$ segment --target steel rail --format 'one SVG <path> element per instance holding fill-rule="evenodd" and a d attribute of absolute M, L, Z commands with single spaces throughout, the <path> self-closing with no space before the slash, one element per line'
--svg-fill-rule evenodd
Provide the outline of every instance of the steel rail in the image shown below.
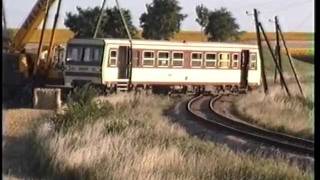
<path fill-rule="evenodd" d="M 188 101 L 187 105 L 187 109 L 191 114 L 200 119 L 212 125 L 228 131 L 232 133 L 239 134 L 243 136 L 247 137 L 262 143 L 272 145 L 279 148 L 283 148 L 300 154 L 304 154 L 314 156 L 314 142 L 312 141 L 284 134 L 275 132 L 260 128 L 254 126 L 240 121 L 233 120 L 218 113 L 214 109 L 214 103 L 223 96 L 220 95 L 216 96 L 210 100 L 209 107 L 212 112 L 211 113 L 216 117 L 211 119 L 200 116 L 195 112 L 198 112 L 191 107 L 195 102 L 200 100 L 205 96 L 200 95 Z"/>

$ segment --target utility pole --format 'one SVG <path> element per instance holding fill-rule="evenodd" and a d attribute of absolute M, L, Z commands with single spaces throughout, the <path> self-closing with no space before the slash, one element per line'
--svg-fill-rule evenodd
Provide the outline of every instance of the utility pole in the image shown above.
<path fill-rule="evenodd" d="M 280 41 L 279 32 L 277 24 L 278 24 L 278 19 L 276 15 L 275 18 L 275 27 L 276 39 L 275 54 L 277 58 L 279 65 L 279 67 L 282 74 L 283 71 L 282 67 L 281 50 Z M 275 71 L 274 82 L 275 84 L 277 80 L 277 71 L 275 67 Z M 280 78 L 281 87 L 283 88 L 283 83 Z"/>
<path fill-rule="evenodd" d="M 261 66 L 261 70 L 262 82 L 264 90 L 264 93 L 267 94 L 268 94 L 268 87 L 266 77 L 264 65 L 264 58 L 262 49 L 261 40 L 260 31 L 259 26 L 258 13 L 256 9 L 254 9 L 254 16 L 256 31 L 258 47 L 260 56 Z"/>
<path fill-rule="evenodd" d="M 102 18 L 104 13 L 104 9 L 106 2 L 106 0 L 103 0 L 103 2 L 101 8 L 99 17 L 97 23 L 93 37 L 94 38 L 96 38 L 99 31 Z"/>
<path fill-rule="evenodd" d="M 291 95 L 287 86 L 284 79 L 282 72 L 281 73 L 280 68 L 276 60 L 276 58 L 272 50 L 272 48 L 267 37 L 265 32 L 261 24 L 262 23 L 259 23 L 259 27 L 260 27 L 266 42 L 268 46 L 270 52 L 272 56 L 272 58 L 275 64 L 276 68 L 278 71 L 280 76 L 280 80 L 284 83 L 284 86 L 288 96 L 290 97 Z"/>
<path fill-rule="evenodd" d="M 298 85 L 301 95 L 304 96 L 304 95 L 299 79 L 294 66 L 290 55 L 285 41 L 281 28 L 277 20 L 277 28 L 281 37 L 282 41 L 286 51 L 287 57 L 288 55 L 289 62 L 294 74 L 295 79 Z"/>
<path fill-rule="evenodd" d="M 274 52 L 275 50 L 275 54 L 276 56 L 278 61 L 278 30 L 276 24 L 276 23 L 274 20 L 275 25 L 275 29 L 276 41 L 275 48 Z M 274 83 L 277 83 L 277 71 L 275 67 L 274 72 Z M 269 21 L 272 22 L 271 18 Z"/>

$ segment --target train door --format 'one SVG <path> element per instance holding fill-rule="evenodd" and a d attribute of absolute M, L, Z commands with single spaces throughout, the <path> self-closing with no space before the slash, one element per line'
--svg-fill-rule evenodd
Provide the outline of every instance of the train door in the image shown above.
<path fill-rule="evenodd" d="M 248 83 L 248 75 L 249 63 L 249 59 L 250 55 L 249 50 L 242 50 L 241 55 L 241 71 L 240 88 L 243 89 L 247 89 Z"/>
<path fill-rule="evenodd" d="M 130 68 L 129 65 L 131 50 L 129 46 L 121 46 L 119 47 L 118 60 L 118 79 L 129 79 Z"/>

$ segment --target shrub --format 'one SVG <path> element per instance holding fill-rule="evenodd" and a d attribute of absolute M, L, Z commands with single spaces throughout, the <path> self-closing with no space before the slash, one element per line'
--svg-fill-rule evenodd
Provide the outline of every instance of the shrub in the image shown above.
<path fill-rule="evenodd" d="M 92 100 L 98 95 L 99 91 L 88 84 L 87 84 L 80 88 L 75 88 L 73 92 L 68 95 L 67 104 L 67 109 L 65 113 L 61 114 L 56 114 L 51 120 L 54 122 L 56 130 L 70 130 L 70 128 L 82 128 L 85 123 L 91 123 L 97 119 L 102 116 L 107 116 L 113 109 L 112 105 L 108 102 L 99 103 Z"/>
<path fill-rule="evenodd" d="M 93 98 L 97 96 L 100 92 L 100 91 L 92 86 L 88 83 L 81 87 L 76 87 L 73 91 L 68 94 L 67 101 L 68 105 L 72 105 L 74 103 L 79 103 L 80 105 L 84 105 L 92 101 Z"/>

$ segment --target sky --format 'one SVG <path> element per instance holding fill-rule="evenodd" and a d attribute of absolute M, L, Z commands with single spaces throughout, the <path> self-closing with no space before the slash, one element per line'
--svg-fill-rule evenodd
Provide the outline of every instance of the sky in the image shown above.
<path fill-rule="evenodd" d="M 268 20 L 273 19 L 277 15 L 283 31 L 306 32 L 314 32 L 314 0 L 292 0 L 288 1 L 280 0 L 177 0 L 182 8 L 182 13 L 187 14 L 187 18 L 182 23 L 181 29 L 184 30 L 200 31 L 200 26 L 195 22 L 196 17 L 195 8 L 197 5 L 202 4 L 211 10 L 218 9 L 222 7 L 226 7 L 232 13 L 240 27 L 240 30 L 251 32 L 255 32 L 254 20 L 252 15 L 254 7 L 260 12 L 259 17 L 266 31 L 274 31 L 274 24 Z M 8 28 L 16 28 L 20 27 L 36 2 L 36 0 L 3 0 Z M 101 6 L 103 0 L 62 0 L 61 9 L 58 24 L 58 28 L 66 28 L 64 25 L 64 20 L 66 16 L 66 12 L 76 12 L 76 5 L 84 8 L 88 7 Z M 146 4 L 152 3 L 152 0 L 118 0 L 122 8 L 130 9 L 133 22 L 136 27 L 140 28 L 139 18 L 143 12 L 146 12 Z M 57 2 L 55 2 L 50 11 L 50 13 L 47 27 L 52 27 L 55 11 L 57 6 Z M 111 7 L 115 6 L 115 0 L 107 0 L 107 7 Z M 245 14 L 248 10 L 249 15 Z"/>

